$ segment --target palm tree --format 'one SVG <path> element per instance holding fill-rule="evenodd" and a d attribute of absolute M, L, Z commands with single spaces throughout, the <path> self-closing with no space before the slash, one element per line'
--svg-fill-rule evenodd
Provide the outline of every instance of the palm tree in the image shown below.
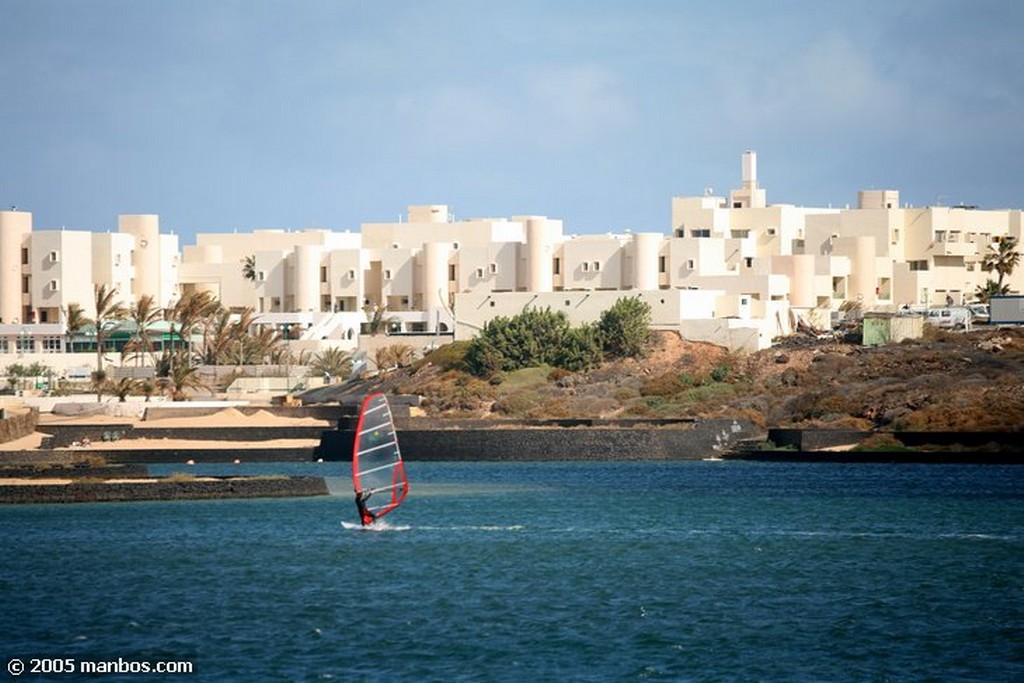
<path fill-rule="evenodd" d="M 227 358 L 236 338 L 231 310 L 222 307 L 212 318 L 208 330 L 209 336 L 205 341 L 203 351 L 205 364 L 215 365 Z"/>
<path fill-rule="evenodd" d="M 156 306 L 152 295 L 142 295 L 131 307 L 130 316 L 137 327 L 137 340 L 139 349 L 144 353 L 149 353 L 155 364 L 154 350 L 148 327 L 162 319 L 162 311 Z"/>
<path fill-rule="evenodd" d="M 127 314 L 127 309 L 119 302 L 115 300 L 117 293 L 116 287 L 107 290 L 107 285 L 103 284 L 95 287 L 95 317 L 94 322 L 96 330 L 97 356 L 97 371 L 103 372 L 103 347 L 105 339 L 105 323 L 124 318 Z"/>
<path fill-rule="evenodd" d="M 170 313 L 171 323 L 171 333 L 173 337 L 176 323 L 179 336 L 185 344 L 187 349 L 191 352 L 191 339 L 196 327 L 221 307 L 211 292 L 205 291 L 192 293 L 178 300 Z M 181 358 L 190 363 L 191 361 L 189 355 Z"/>
<path fill-rule="evenodd" d="M 1019 264 L 1020 254 L 1017 250 L 1018 242 L 1015 236 L 1007 236 L 1000 240 L 995 250 L 990 244 L 980 267 L 990 274 L 994 269 L 998 274 L 997 286 L 1001 290 L 1003 286 L 1004 278 L 1010 275 Z"/>
<path fill-rule="evenodd" d="M 138 381 L 130 377 L 123 377 L 116 382 L 112 383 L 110 387 L 111 393 L 117 396 L 120 402 L 126 402 L 126 397 L 134 391 L 138 383 Z"/>
<path fill-rule="evenodd" d="M 93 321 L 87 317 L 80 304 L 72 302 L 68 304 L 65 314 L 65 323 L 67 340 L 66 343 L 66 350 L 70 352 L 72 343 L 73 336 L 81 331 L 87 326 L 93 324 Z"/>
<path fill-rule="evenodd" d="M 158 379 L 159 386 L 172 397 L 172 401 L 182 401 L 186 399 L 186 389 L 208 389 L 198 374 L 198 368 L 191 365 L 188 360 L 188 351 L 179 349 L 174 355 L 170 363 L 168 375 Z"/>
<path fill-rule="evenodd" d="M 379 348 L 375 351 L 374 360 L 379 370 L 383 372 L 389 370 L 407 366 L 416 360 L 416 352 L 411 346 L 403 344 L 394 344 Z"/>
<path fill-rule="evenodd" d="M 1009 293 L 1009 285 L 1004 285 L 1000 286 L 995 280 L 988 279 L 985 284 L 977 286 L 975 293 L 976 300 L 981 303 L 989 303 L 990 297 L 1004 295 Z"/>
<path fill-rule="evenodd" d="M 255 255 L 246 255 L 242 261 L 242 272 L 244 279 L 255 282 L 256 278 L 256 260 Z"/>
<path fill-rule="evenodd" d="M 316 354 L 313 358 L 310 364 L 310 375 L 312 376 L 328 374 L 333 377 L 344 377 L 350 372 L 352 364 L 352 359 L 351 354 L 339 348 L 328 348 Z"/>

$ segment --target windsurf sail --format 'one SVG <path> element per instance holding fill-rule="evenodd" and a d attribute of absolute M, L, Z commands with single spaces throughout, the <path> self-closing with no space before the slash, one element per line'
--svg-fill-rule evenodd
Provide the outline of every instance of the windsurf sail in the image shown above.
<path fill-rule="evenodd" d="M 384 394 L 377 393 L 367 396 L 362 405 L 356 431 L 353 448 L 352 467 L 353 482 L 357 498 L 362 498 L 366 508 L 376 518 L 383 516 L 401 504 L 408 492 L 408 484 L 389 404 Z"/>

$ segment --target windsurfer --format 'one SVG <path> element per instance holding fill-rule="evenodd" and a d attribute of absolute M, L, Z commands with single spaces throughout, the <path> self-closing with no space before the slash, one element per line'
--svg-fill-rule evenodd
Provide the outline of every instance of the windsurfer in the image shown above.
<path fill-rule="evenodd" d="M 355 500 L 359 512 L 362 525 L 367 526 L 373 523 L 376 517 L 373 512 L 368 509 L 366 502 L 372 494 L 372 491 L 357 491 Z"/>

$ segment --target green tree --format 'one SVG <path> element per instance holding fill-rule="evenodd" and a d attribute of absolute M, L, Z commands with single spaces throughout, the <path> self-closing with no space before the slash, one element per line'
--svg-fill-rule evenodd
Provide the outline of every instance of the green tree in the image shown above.
<path fill-rule="evenodd" d="M 638 297 L 625 297 L 617 300 L 610 309 L 602 312 L 598 325 L 598 333 L 605 356 L 611 358 L 639 357 L 644 355 L 651 333 L 650 327 L 651 315 L 650 306 Z"/>
<path fill-rule="evenodd" d="M 603 354 L 597 327 L 593 325 L 585 325 L 568 330 L 564 336 L 555 356 L 553 364 L 571 372 L 581 372 L 599 366 L 603 358 Z"/>
<path fill-rule="evenodd" d="M 570 328 L 566 316 L 560 312 L 555 313 L 548 309 L 528 309 L 511 318 L 500 316 L 494 318 L 485 324 L 480 334 L 471 341 L 466 353 L 466 363 L 472 373 L 479 376 L 488 377 L 499 371 L 510 371 L 545 364 L 555 364 L 564 338 Z"/>

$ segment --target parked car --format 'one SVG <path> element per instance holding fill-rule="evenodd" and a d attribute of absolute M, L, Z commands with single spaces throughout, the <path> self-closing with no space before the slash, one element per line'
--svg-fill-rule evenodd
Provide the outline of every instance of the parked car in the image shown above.
<path fill-rule="evenodd" d="M 972 303 L 967 305 L 967 308 L 971 311 L 973 318 L 973 322 L 978 323 L 986 324 L 990 322 L 990 313 L 988 304 L 984 303 Z"/>
<path fill-rule="evenodd" d="M 973 317 L 971 310 L 965 306 L 948 306 L 950 307 L 935 308 L 929 309 L 925 318 L 926 323 L 942 328 L 966 328 L 971 324 Z"/>

